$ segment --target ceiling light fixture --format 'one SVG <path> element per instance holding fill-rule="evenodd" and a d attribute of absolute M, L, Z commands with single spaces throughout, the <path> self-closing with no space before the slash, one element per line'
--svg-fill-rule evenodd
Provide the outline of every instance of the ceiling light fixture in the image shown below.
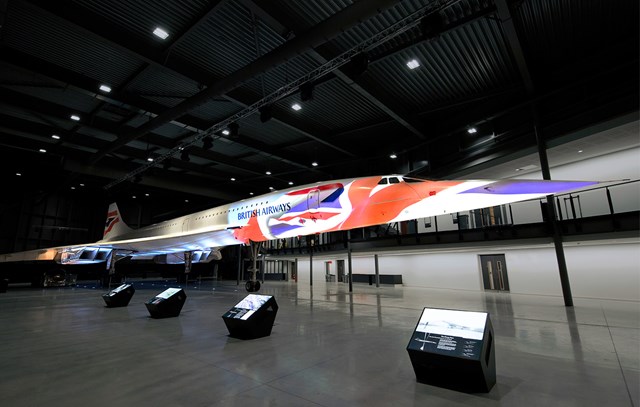
<path fill-rule="evenodd" d="M 266 171 L 265 173 L 266 175 L 270 175 L 273 174 L 269 171 Z"/>
<path fill-rule="evenodd" d="M 270 190 L 274 190 L 274 187 L 270 186 L 269 189 Z"/>
<path fill-rule="evenodd" d="M 80 120 L 80 117 L 76 115 L 71 115 L 70 118 L 71 120 L 78 121 Z"/>
<path fill-rule="evenodd" d="M 578 150 L 578 153 L 582 153 L 584 151 L 582 150 Z"/>
<path fill-rule="evenodd" d="M 55 134 L 54 134 L 50 137 L 57 140 L 61 139 L 60 138 L 60 136 Z"/>
<path fill-rule="evenodd" d="M 163 29 L 159 27 L 156 27 L 153 32 L 153 34 L 160 38 L 164 40 L 169 36 L 168 32 Z"/>
<path fill-rule="evenodd" d="M 248 194 L 252 196 L 255 194 L 252 192 L 251 192 Z"/>
<path fill-rule="evenodd" d="M 412 59 L 406 63 L 407 67 L 413 70 L 414 69 L 418 68 L 420 65 L 419 61 L 416 59 Z"/>
<path fill-rule="evenodd" d="M 148 162 L 152 162 L 155 160 L 151 157 L 148 157 L 147 160 Z"/>
<path fill-rule="evenodd" d="M 233 177 L 229 179 L 232 181 L 236 181 L 236 178 Z"/>
<path fill-rule="evenodd" d="M 101 86 L 100 84 L 99 90 L 100 90 L 107 93 L 111 92 L 112 88 L 110 86 L 103 84 Z"/>
<path fill-rule="evenodd" d="M 298 111 L 302 109 L 301 105 L 297 103 L 295 103 L 291 106 L 293 110 Z"/>
<path fill-rule="evenodd" d="M 293 185 L 294 184 L 291 180 L 290 182 L 289 180 L 288 185 Z"/>
<path fill-rule="evenodd" d="M 75 186 L 71 186 L 70 188 L 71 190 L 75 190 L 76 189 Z"/>
<path fill-rule="evenodd" d="M 389 157 L 392 159 L 396 159 L 397 157 L 397 155 L 392 153 Z"/>
<path fill-rule="evenodd" d="M 314 161 L 311 165 L 315 167 L 319 166 L 318 165 L 318 163 Z"/>
<path fill-rule="evenodd" d="M 22 174 L 18 172 L 17 174 L 16 172 L 16 176 L 20 177 L 21 175 L 22 177 Z"/>
<path fill-rule="evenodd" d="M 228 136 L 230 133 L 231 132 L 227 129 L 224 129 L 222 132 L 223 135 Z"/>
<path fill-rule="evenodd" d="M 46 153 L 47 152 L 46 149 L 41 148 L 40 150 L 39 148 L 39 152 L 42 153 Z"/>
<path fill-rule="evenodd" d="M 472 128 L 468 128 L 467 131 L 469 134 L 473 134 L 477 133 L 477 129 L 474 127 L 470 127 Z"/>

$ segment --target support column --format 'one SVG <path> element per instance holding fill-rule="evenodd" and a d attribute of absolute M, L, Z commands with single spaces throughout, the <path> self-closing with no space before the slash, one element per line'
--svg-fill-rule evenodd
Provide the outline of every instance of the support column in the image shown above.
<path fill-rule="evenodd" d="M 378 255 L 379 254 L 375 254 L 374 256 L 375 268 L 375 277 L 376 287 L 379 288 L 380 284 L 379 268 Z"/>
<path fill-rule="evenodd" d="M 309 242 L 309 252 L 310 272 L 310 286 L 313 286 L 313 247 L 310 243 L 310 240 Z"/>
<path fill-rule="evenodd" d="M 564 301 L 567 307 L 573 306 L 573 301 L 572 296 L 564 252 L 562 242 L 562 236 L 560 226 L 556 218 L 556 214 L 554 202 L 552 195 L 546 196 L 548 216 L 548 221 L 552 227 L 554 244 L 559 272 Z M 534 129 L 543 178 L 545 180 L 551 180 L 547 153 L 543 133 L 539 120 L 535 105 L 533 107 Z"/>
<path fill-rule="evenodd" d="M 348 264 L 348 276 L 349 288 L 349 292 L 353 292 L 352 277 L 352 258 L 351 241 L 350 243 L 351 237 L 351 232 L 349 229 L 347 232 L 347 242 Z"/>
<path fill-rule="evenodd" d="M 238 245 L 238 258 L 237 277 L 237 285 L 241 284 L 240 283 L 241 276 L 242 260 L 242 245 Z"/>

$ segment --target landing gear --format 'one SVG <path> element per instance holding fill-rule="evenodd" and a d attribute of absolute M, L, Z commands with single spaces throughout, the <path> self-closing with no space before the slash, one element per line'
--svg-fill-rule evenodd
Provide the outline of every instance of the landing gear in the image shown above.
<path fill-rule="evenodd" d="M 246 282 L 245 287 L 248 292 L 258 292 L 261 286 L 260 281 L 251 281 L 251 280 Z"/>
<path fill-rule="evenodd" d="M 251 256 L 252 262 L 252 267 L 250 268 L 251 278 L 250 280 L 246 282 L 245 287 L 248 292 L 257 292 L 260 288 L 260 283 L 257 279 L 257 257 L 260 250 L 262 246 L 262 242 L 256 242 L 250 241 Z"/>

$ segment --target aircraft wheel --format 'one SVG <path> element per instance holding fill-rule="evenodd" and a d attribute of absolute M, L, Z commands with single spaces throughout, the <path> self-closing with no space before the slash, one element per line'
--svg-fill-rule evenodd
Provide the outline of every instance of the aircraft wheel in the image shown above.
<path fill-rule="evenodd" d="M 255 292 L 259 290 L 260 288 L 260 282 L 258 281 L 247 281 L 245 285 L 246 290 L 249 292 Z"/>

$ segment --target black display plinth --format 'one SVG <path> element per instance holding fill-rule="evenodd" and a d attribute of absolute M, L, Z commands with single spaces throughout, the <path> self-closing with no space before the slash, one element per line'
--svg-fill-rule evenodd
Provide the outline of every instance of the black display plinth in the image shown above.
<path fill-rule="evenodd" d="M 278 306 L 273 296 L 250 294 L 228 311 L 222 317 L 229 331 L 230 336 L 241 339 L 253 339 L 268 336 L 270 335 L 275 319 L 278 310 Z"/>
<path fill-rule="evenodd" d="M 177 317 L 179 314 L 186 300 L 186 295 L 183 289 L 179 288 L 169 288 L 156 296 L 147 302 L 145 304 L 152 318 L 158 318 Z"/>
<path fill-rule="evenodd" d="M 425 308 L 408 345 L 407 349 L 418 382 L 470 393 L 477 392 L 489 392 L 496 382 L 495 350 L 493 329 L 488 313 Z"/>
<path fill-rule="evenodd" d="M 116 307 L 124 307 L 128 305 L 131 299 L 135 292 L 135 288 L 130 284 L 124 284 L 107 293 L 102 295 L 107 307 L 111 308 Z"/>

